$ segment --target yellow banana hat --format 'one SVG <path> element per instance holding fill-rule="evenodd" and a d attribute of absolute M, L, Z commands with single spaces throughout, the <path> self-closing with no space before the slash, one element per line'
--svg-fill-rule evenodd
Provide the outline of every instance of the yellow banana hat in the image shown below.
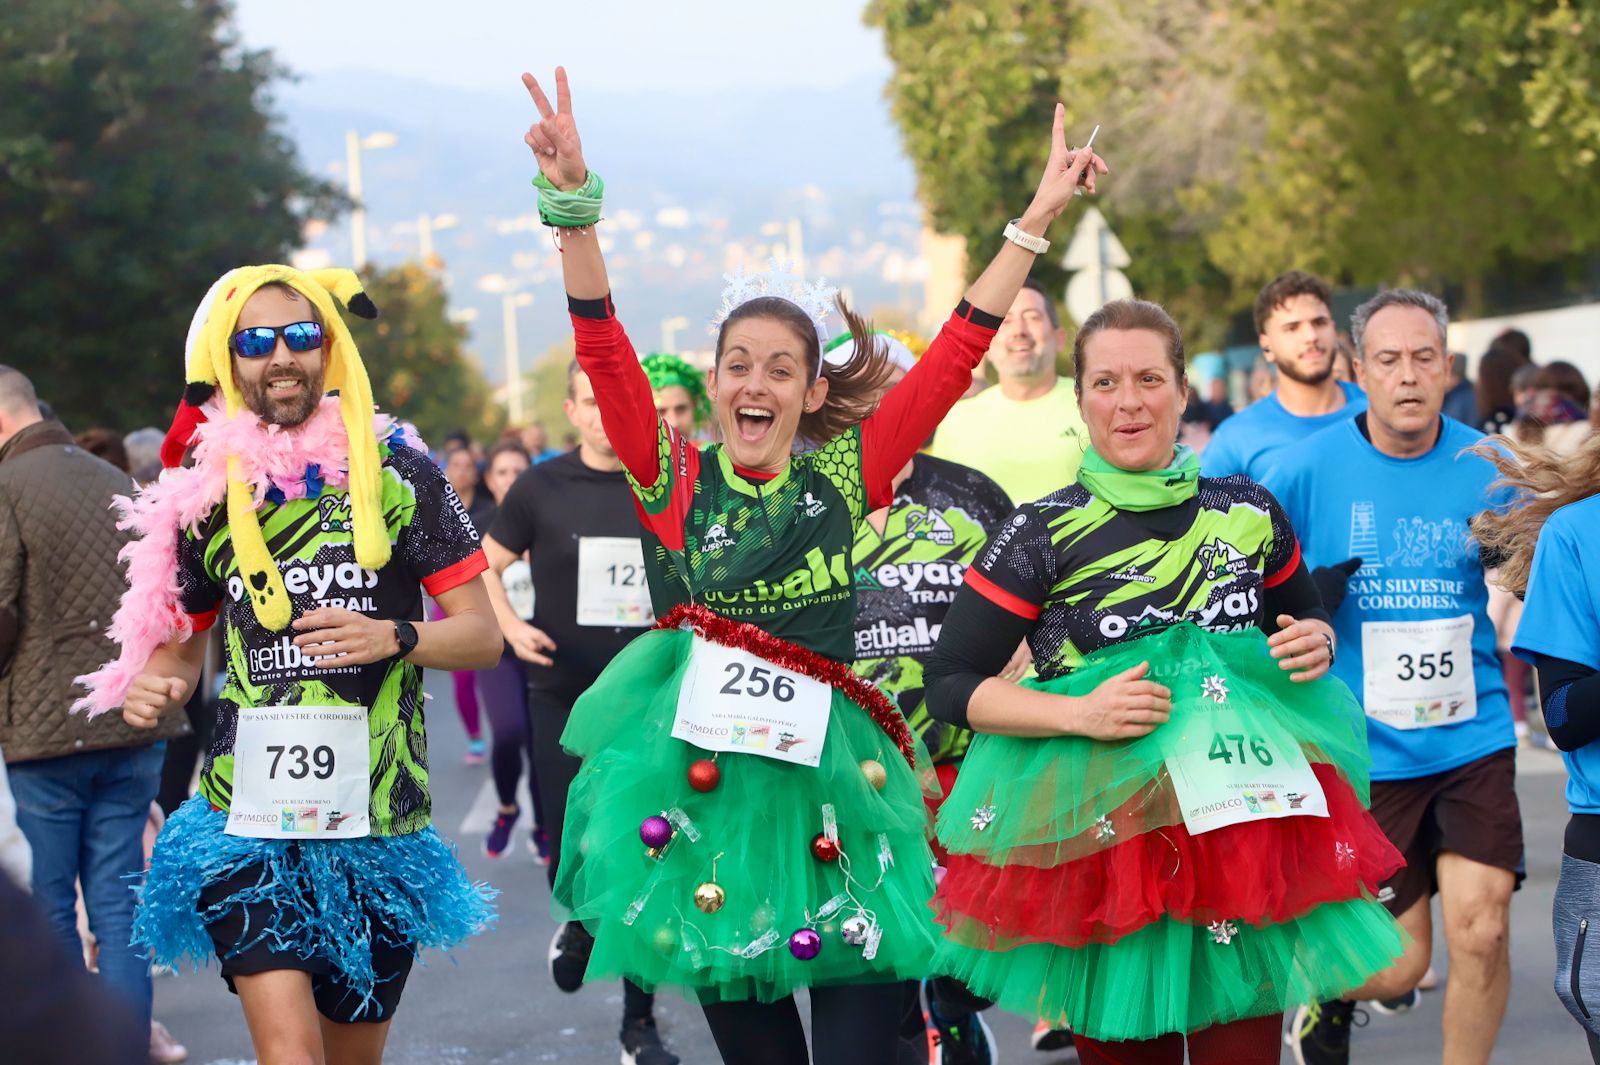
<path fill-rule="evenodd" d="M 336 298 L 355 316 L 374 319 L 378 314 L 355 271 L 346 269 L 300 270 L 284 264 L 241 267 L 227 273 L 215 286 L 195 318 L 188 347 L 186 403 L 203 399 L 209 385 L 222 390 L 227 414 L 236 415 L 244 405 L 234 375 L 230 343 L 243 305 L 261 286 L 283 284 L 312 302 L 320 313 L 324 328 L 324 389 L 339 392 L 341 415 L 348 439 L 349 493 L 356 559 L 363 568 L 379 570 L 389 561 L 391 546 L 381 507 L 381 473 L 377 442 L 373 432 L 374 404 L 370 382 L 356 345 L 334 302 Z M 282 631 L 291 621 L 291 603 L 278 566 L 267 549 L 257 514 L 252 486 L 240 481 L 238 459 L 230 456 L 228 468 L 227 515 L 237 562 L 258 620 L 267 630 Z"/>

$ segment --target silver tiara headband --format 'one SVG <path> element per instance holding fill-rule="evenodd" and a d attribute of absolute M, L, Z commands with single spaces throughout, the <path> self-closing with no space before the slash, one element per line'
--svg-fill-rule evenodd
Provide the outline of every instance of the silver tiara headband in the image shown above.
<path fill-rule="evenodd" d="M 757 298 L 776 297 L 791 303 L 801 309 L 812 322 L 817 334 L 820 352 L 827 344 L 831 336 L 827 320 L 838 290 L 822 278 L 811 282 L 794 272 L 794 262 L 772 258 L 764 272 L 747 273 L 742 264 L 732 273 L 724 274 L 726 285 L 722 293 L 720 309 L 710 322 L 710 330 L 714 336 L 737 308 Z M 819 377 L 825 362 L 819 358 L 817 372 Z"/>

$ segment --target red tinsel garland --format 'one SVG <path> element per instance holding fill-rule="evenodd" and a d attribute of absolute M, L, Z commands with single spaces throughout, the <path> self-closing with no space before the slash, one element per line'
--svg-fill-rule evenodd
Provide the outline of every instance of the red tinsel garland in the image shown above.
<path fill-rule="evenodd" d="M 752 653 L 766 660 L 834 687 L 864 709 L 900 752 L 910 766 L 915 770 L 915 747 L 911 732 L 901 713 L 878 688 L 858 676 L 847 666 L 780 638 L 754 625 L 725 618 L 699 604 L 676 605 L 657 622 L 656 628 L 673 629 L 687 626 L 708 640 Z"/>

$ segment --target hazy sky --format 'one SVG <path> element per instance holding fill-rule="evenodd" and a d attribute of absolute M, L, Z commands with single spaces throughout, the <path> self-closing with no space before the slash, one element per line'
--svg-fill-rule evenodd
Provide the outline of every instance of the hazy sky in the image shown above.
<path fill-rule="evenodd" d="M 338 70 L 375 70 L 474 88 L 503 88 L 508 72 L 529 69 L 542 77 L 558 63 L 566 64 L 576 82 L 604 89 L 647 92 L 657 88 L 699 91 L 732 90 L 756 81 L 771 85 L 834 86 L 865 76 L 888 77 L 891 68 L 882 50 L 880 32 L 862 25 L 863 0 L 809 0 L 773 5 L 760 0 L 674 0 L 670 3 L 618 0 L 346 0 L 237 0 L 237 21 L 246 46 L 271 47 L 292 70 L 311 75 Z"/>

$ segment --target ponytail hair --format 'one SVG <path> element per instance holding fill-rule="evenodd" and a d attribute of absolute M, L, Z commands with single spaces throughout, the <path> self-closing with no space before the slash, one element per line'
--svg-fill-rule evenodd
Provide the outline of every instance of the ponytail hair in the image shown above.
<path fill-rule="evenodd" d="M 800 415 L 797 438 L 805 444 L 819 446 L 849 430 L 872 414 L 894 371 L 885 343 L 874 332 L 871 323 L 850 309 L 841 295 L 834 300 L 854 342 L 855 355 L 846 365 L 836 366 L 824 363 L 817 329 L 809 315 L 796 304 L 780 297 L 764 296 L 747 301 L 735 309 L 721 325 L 717 334 L 716 361 L 719 366 L 728 329 L 735 322 L 752 318 L 768 318 L 788 326 L 801 341 L 807 371 L 815 381 L 821 366 L 820 378 L 828 381 L 828 392 L 819 409 Z"/>

